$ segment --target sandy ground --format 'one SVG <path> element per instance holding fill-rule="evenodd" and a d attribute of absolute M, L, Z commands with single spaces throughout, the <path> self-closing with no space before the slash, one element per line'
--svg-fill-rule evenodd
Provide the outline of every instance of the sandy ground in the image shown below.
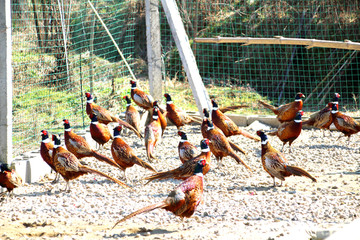
<path fill-rule="evenodd" d="M 131 192 L 99 176 L 87 175 L 71 182 L 72 192 L 66 193 L 61 191 L 66 186 L 63 180 L 56 184 L 49 183 L 56 174 L 51 174 L 38 183 L 27 184 L 17 189 L 14 197 L 3 199 L 0 205 L 0 239 L 46 239 L 50 238 L 69 239 L 111 239 L 115 238 L 130 239 L 309 239 L 317 234 L 324 234 L 323 230 L 335 231 L 359 217 L 360 211 L 359 140 L 359 136 L 354 135 L 349 143 L 346 138 L 337 139 L 341 134 L 334 131 L 330 137 L 328 131 L 325 138 L 320 130 L 303 130 L 302 134 L 293 144 L 292 154 L 286 146 L 285 155 L 291 164 L 304 168 L 319 180 L 316 184 L 304 177 L 288 177 L 282 187 L 272 187 L 272 180 L 262 167 L 260 159 L 260 143 L 236 135 L 230 138 L 248 152 L 247 156 L 240 155 L 254 171 L 252 175 L 244 168 L 229 157 L 218 163 L 212 158 L 212 168 L 205 178 L 204 201 L 191 218 L 183 220 L 164 210 L 155 210 L 149 213 L 139 215 L 112 229 L 115 222 L 124 216 L 142 207 L 162 200 L 180 181 L 174 180 L 155 182 L 145 185 L 142 178 L 152 173 L 138 166 L 127 169 L 128 184 L 136 190 Z M 163 141 L 156 149 L 155 155 L 160 159 L 152 165 L 158 170 L 174 169 L 182 163 L 178 160 L 177 147 L 179 138 L 175 127 L 169 127 L 166 132 Z M 135 149 L 139 157 L 145 159 L 144 140 L 137 139 L 134 134 L 124 134 L 124 140 Z M 121 179 L 123 173 L 92 158 L 87 158 L 88 165 Z M 202 137 L 197 125 L 185 127 L 190 142 L 198 146 Z M 271 144 L 280 150 L 282 143 L 276 137 L 269 137 Z M 109 142 L 102 152 L 111 157 Z"/>

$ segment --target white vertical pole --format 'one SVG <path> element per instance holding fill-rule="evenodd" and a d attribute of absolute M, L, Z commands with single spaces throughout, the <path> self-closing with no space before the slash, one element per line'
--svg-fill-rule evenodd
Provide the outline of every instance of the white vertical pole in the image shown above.
<path fill-rule="evenodd" d="M 0 68 L 0 162 L 10 164 L 12 157 L 12 91 L 11 56 L 11 12 L 10 1 L 0 1 Z"/>
<path fill-rule="evenodd" d="M 161 100 L 163 96 L 162 95 L 162 89 L 161 56 L 160 20 L 159 17 L 159 4 L 158 0 L 145 0 L 146 18 L 146 25 L 147 47 L 148 71 L 149 78 L 150 94 L 157 100 Z"/>
<path fill-rule="evenodd" d="M 205 108 L 211 109 L 211 107 L 208 94 L 205 88 L 197 66 L 196 61 L 190 46 L 189 40 L 187 35 L 177 6 L 175 0 L 161 0 L 168 21 L 177 47 L 185 70 L 197 105 L 200 114 L 202 117 L 202 109 Z"/>

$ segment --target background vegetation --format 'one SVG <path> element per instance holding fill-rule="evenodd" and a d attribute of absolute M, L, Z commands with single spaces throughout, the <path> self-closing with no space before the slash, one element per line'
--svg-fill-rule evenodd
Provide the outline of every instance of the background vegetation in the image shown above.
<path fill-rule="evenodd" d="M 353 0 L 349 1 L 337 0 L 234 0 L 192 1 L 178 0 L 178 5 L 185 27 L 188 33 L 201 75 L 210 95 L 217 98 L 221 105 L 240 103 L 248 104 L 251 108 L 240 111 L 247 114 L 264 113 L 256 104 L 256 100 L 261 98 L 270 100 L 275 104 L 281 104 L 292 100 L 296 92 L 301 91 L 307 96 L 305 110 L 313 111 L 323 107 L 330 98 L 330 94 L 338 91 L 341 95 L 341 105 L 352 111 L 358 109 L 360 66 L 360 57 L 357 51 L 315 48 L 308 50 L 302 47 L 292 46 L 242 46 L 238 44 L 196 44 L 191 41 L 196 37 L 234 36 L 267 37 L 279 36 L 322 39 L 342 41 L 346 39 L 360 42 L 360 2 Z M 84 112 L 85 100 L 84 93 L 88 91 L 95 93 L 98 103 L 118 114 L 125 109 L 121 97 L 129 92 L 129 73 L 110 39 L 85 0 L 12 0 L 14 101 L 13 118 L 15 155 L 32 148 L 38 143 L 40 130 L 45 128 L 52 132 L 62 132 L 62 118 L 69 118 L 74 127 L 83 128 L 89 124 L 89 120 Z M 107 0 L 97 0 L 92 2 L 110 30 L 136 75 L 141 80 L 140 87 L 147 89 L 145 5 L 143 1 Z M 179 105 L 188 110 L 196 110 L 178 52 L 164 14 L 161 8 L 161 37 L 164 80 L 164 91 L 171 92 Z"/>

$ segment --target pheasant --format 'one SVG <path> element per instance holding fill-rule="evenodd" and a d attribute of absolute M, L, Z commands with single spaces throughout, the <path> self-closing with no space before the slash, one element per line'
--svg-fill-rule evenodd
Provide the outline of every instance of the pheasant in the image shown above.
<path fill-rule="evenodd" d="M 111 139 L 113 139 L 112 135 L 111 135 L 109 130 L 107 126 L 102 124 L 98 122 L 97 116 L 96 114 L 92 114 L 90 128 L 89 127 L 90 131 L 91 137 L 97 142 L 99 146 L 103 146 L 105 144 Z"/>
<path fill-rule="evenodd" d="M 212 104 L 212 111 L 211 115 L 212 119 L 214 125 L 221 129 L 225 136 L 227 137 L 235 135 L 242 135 L 250 139 L 257 140 L 255 141 L 260 141 L 259 137 L 253 135 L 249 133 L 244 130 L 242 130 L 228 117 L 222 113 L 219 109 L 218 105 L 215 100 L 211 100 Z"/>
<path fill-rule="evenodd" d="M 157 112 L 160 122 L 162 130 L 162 135 L 161 135 L 162 137 L 167 126 L 166 114 L 167 114 L 163 109 L 163 112 L 158 104 L 158 101 L 154 101 L 153 103 L 153 107 L 157 107 L 158 108 Z"/>
<path fill-rule="evenodd" d="M 209 113 L 207 109 L 205 107 L 203 110 L 204 117 L 201 126 L 201 131 L 203 138 L 208 138 L 207 135 L 207 130 L 208 126 L 207 124 L 209 117 Z M 234 143 L 232 141 L 228 140 L 229 143 L 232 149 L 238 152 L 240 152 L 246 155 L 246 152 Z M 216 126 L 214 126 L 214 128 L 221 132 L 223 132 Z"/>
<path fill-rule="evenodd" d="M 151 110 L 153 107 L 153 97 L 149 94 L 147 94 L 143 91 L 137 88 L 137 84 L 135 81 L 131 80 L 130 82 L 131 86 L 131 97 L 134 102 L 140 107 L 146 110 Z"/>
<path fill-rule="evenodd" d="M 158 109 L 156 106 L 153 110 L 153 112 L 152 121 L 146 126 L 145 131 L 145 145 L 146 149 L 147 157 L 150 162 L 152 162 L 151 159 L 157 159 L 153 156 L 153 152 L 156 145 L 160 142 L 162 137 L 161 136 L 162 132 L 160 120 L 158 116 Z"/>
<path fill-rule="evenodd" d="M 54 142 L 54 149 L 52 159 L 57 172 L 62 175 L 66 182 L 66 186 L 64 191 L 70 192 L 70 185 L 69 181 L 77 178 L 85 174 L 90 173 L 97 174 L 106 178 L 116 183 L 125 188 L 133 189 L 124 183 L 119 180 L 99 171 L 83 165 L 81 164 L 76 156 L 64 148 L 60 146 L 61 144 L 60 138 L 56 135 L 52 135 L 52 139 Z"/>
<path fill-rule="evenodd" d="M 261 150 L 261 158 L 262 164 L 265 170 L 273 179 L 273 186 L 276 186 L 275 182 L 275 178 L 281 179 L 280 180 L 285 182 L 285 177 L 288 177 L 292 175 L 297 176 L 304 176 L 310 178 L 314 182 L 318 181 L 306 171 L 298 167 L 288 165 L 287 160 L 284 155 L 271 146 L 269 142 L 266 134 L 262 131 L 257 131 L 257 135 L 260 136 L 262 149 Z M 282 187 L 282 181 L 280 185 Z"/>
<path fill-rule="evenodd" d="M 193 122 L 196 122 L 201 124 L 201 120 L 198 119 L 194 117 L 189 116 L 186 112 L 179 108 L 174 105 L 172 101 L 171 96 L 167 93 L 163 95 L 166 97 L 166 109 L 167 113 L 166 117 L 177 127 L 178 131 L 179 131 L 182 126 L 189 124 Z"/>
<path fill-rule="evenodd" d="M 126 142 L 121 139 L 120 135 L 122 128 L 121 126 L 118 126 L 113 129 L 114 131 L 114 140 L 112 143 L 111 148 L 111 152 L 114 159 L 124 170 L 124 176 L 126 180 L 127 180 L 125 172 L 127 168 L 131 167 L 135 164 L 136 164 L 147 169 L 151 171 L 156 172 L 156 170 L 149 164 L 145 162 L 138 157 L 136 156 L 134 151 Z"/>
<path fill-rule="evenodd" d="M 91 94 L 87 92 L 85 94 L 87 98 L 86 111 L 86 112 L 90 119 L 91 119 L 92 114 L 96 114 L 97 116 L 98 121 L 106 125 L 110 123 L 110 122 L 114 122 L 119 124 L 133 131 L 137 136 L 141 138 L 141 135 L 135 128 L 125 121 L 122 120 L 115 116 L 107 110 L 104 108 L 93 103 L 94 100 Z"/>
<path fill-rule="evenodd" d="M 273 136 L 278 136 L 279 139 L 283 142 L 283 146 L 281 150 L 282 153 L 284 147 L 287 142 L 289 142 L 289 150 L 291 153 L 291 145 L 293 141 L 297 139 L 301 132 L 302 128 L 302 119 L 303 111 L 299 111 L 296 115 L 295 119 L 293 121 L 287 122 L 282 123 L 278 128 L 277 131 L 271 132 L 267 134 Z"/>
<path fill-rule="evenodd" d="M 301 93 L 300 92 L 296 94 L 295 101 L 278 107 L 275 107 L 260 100 L 259 101 L 263 106 L 271 110 L 277 115 L 277 119 L 282 123 L 282 122 L 291 121 L 295 118 L 297 112 L 301 110 L 303 106 L 303 102 L 301 98 L 305 97 L 306 96 Z"/>
<path fill-rule="evenodd" d="M 206 160 L 199 160 L 192 177 L 189 177 L 172 191 L 170 193 L 166 199 L 162 201 L 143 208 L 132 213 L 126 216 L 117 222 L 113 227 L 139 214 L 149 212 L 156 209 L 164 209 L 173 213 L 173 214 L 182 218 L 186 217 L 188 218 L 192 216 L 195 211 L 197 207 L 203 200 L 203 178 L 202 169 L 206 164 Z"/>
<path fill-rule="evenodd" d="M 55 168 L 54 163 L 53 165 L 52 158 L 53 148 L 54 146 L 52 142 L 49 138 L 49 136 L 48 131 L 44 130 L 42 130 L 41 133 L 42 141 L 40 147 L 40 154 L 42 158 L 56 174 L 53 183 L 56 183 L 59 179 L 59 175 Z"/>
<path fill-rule="evenodd" d="M 125 99 L 127 103 L 126 106 L 125 117 L 125 121 L 135 128 L 140 134 L 140 115 L 136 108 L 135 107 L 131 105 L 131 100 L 127 95 L 122 98 Z M 141 137 L 143 138 L 142 134 Z"/>
<path fill-rule="evenodd" d="M 210 142 L 209 146 L 212 153 L 213 153 L 217 160 L 221 161 L 223 157 L 229 156 L 233 158 L 240 164 L 240 163 L 244 165 L 251 173 L 252 171 L 242 159 L 238 156 L 235 153 L 224 134 L 222 133 L 220 129 L 216 129 L 213 124 L 210 120 L 206 120 L 205 122 L 207 122 L 207 126 L 206 135 Z"/>
<path fill-rule="evenodd" d="M 348 137 L 348 141 L 350 141 L 350 138 L 352 134 L 357 134 L 360 130 L 360 123 L 356 121 L 356 120 L 349 116 L 339 112 L 337 104 L 333 104 L 331 113 L 334 125 L 339 131 L 343 133 Z"/>
<path fill-rule="evenodd" d="M 23 184 L 23 180 L 22 179 L 13 168 L 11 171 L 8 167 L 8 165 L 4 163 L 0 163 L 0 186 L 7 189 L 8 195 L 9 196 L 13 195 L 13 189 L 18 187 L 22 185 Z M 6 192 L 5 193 L 1 193 L 0 195 L 4 195 Z"/>
<path fill-rule="evenodd" d="M 178 147 L 179 157 L 182 163 L 184 163 L 189 160 L 194 158 L 197 154 L 197 150 L 195 146 L 191 143 L 188 141 L 186 133 L 182 131 L 178 131 L 178 135 L 182 138 L 181 139 L 179 142 Z"/>
<path fill-rule="evenodd" d="M 333 104 L 338 104 L 338 100 L 340 96 L 340 94 L 339 93 L 335 93 L 332 102 L 328 103 L 327 106 L 318 112 L 315 113 L 311 115 L 309 119 L 303 122 L 303 125 L 309 125 L 317 128 L 324 129 L 331 129 L 330 125 L 331 126 L 333 122 L 331 112 Z"/>
<path fill-rule="evenodd" d="M 72 129 L 68 120 L 64 118 L 63 123 L 64 121 L 64 135 L 66 148 L 79 159 L 86 157 L 94 157 L 99 160 L 107 163 L 122 170 L 124 169 L 116 163 L 116 162 L 92 149 L 91 148 L 87 141 L 82 137 L 76 134 Z"/>
<path fill-rule="evenodd" d="M 203 167 L 203 171 L 202 172 L 204 176 L 210 169 L 211 155 L 211 153 L 209 147 L 209 140 L 207 139 L 203 139 L 200 144 L 201 148 L 201 154 L 185 162 L 179 167 L 175 169 L 163 172 L 160 172 L 152 175 L 146 178 L 145 179 L 145 180 L 149 180 L 146 184 L 154 180 L 162 180 L 171 178 L 174 179 L 179 179 L 184 180 L 189 177 L 192 176 L 194 171 L 197 166 L 199 160 L 205 160 L 207 165 Z"/>

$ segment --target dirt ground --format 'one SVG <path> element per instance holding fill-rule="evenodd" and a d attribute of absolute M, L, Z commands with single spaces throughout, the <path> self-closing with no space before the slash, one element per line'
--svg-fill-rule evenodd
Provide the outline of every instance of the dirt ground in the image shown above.
<path fill-rule="evenodd" d="M 54 173 L 38 183 L 28 184 L 18 188 L 13 198 L 3 199 L 0 205 L 0 239 L 112 239 L 116 238 L 129 239 L 309 239 L 322 239 L 328 234 L 341 228 L 359 217 L 360 211 L 360 188 L 359 161 L 360 153 L 358 145 L 360 139 L 357 135 L 353 136 L 350 143 L 344 138 L 336 140 L 340 133 L 335 132 L 325 138 L 320 130 L 303 130 L 302 134 L 293 144 L 292 154 L 285 147 L 285 155 L 291 164 L 304 168 L 318 179 L 316 184 L 303 177 L 288 177 L 281 187 L 272 187 L 272 178 L 263 170 L 260 160 L 260 143 L 236 135 L 230 138 L 249 153 L 244 159 L 253 170 L 253 175 L 229 157 L 218 163 L 213 159 L 211 171 L 205 176 L 204 201 L 191 218 L 183 220 L 163 210 L 155 210 L 149 213 L 139 215 L 112 229 L 115 222 L 124 216 L 140 208 L 164 199 L 167 195 L 180 181 L 175 180 L 154 182 L 144 186 L 143 177 L 152 174 L 138 166 L 127 169 L 127 175 L 132 180 L 128 183 L 136 190 L 132 193 L 109 181 L 93 175 L 86 175 L 72 182 L 72 190 L 69 194 L 61 191 L 66 185 L 63 180 L 56 184 L 51 184 Z M 160 161 L 153 163 L 157 170 L 167 170 L 181 165 L 177 155 L 177 146 L 179 138 L 174 127 L 170 127 L 165 134 L 163 142 L 155 149 Z M 124 135 L 124 139 L 133 147 L 141 158 L 145 160 L 145 151 L 142 141 L 131 135 Z M 100 162 L 89 158 L 87 163 L 91 166 L 121 179 L 123 174 Z M 188 126 L 186 130 L 190 142 L 199 146 L 201 135 L 196 126 Z M 282 143 L 275 137 L 269 137 L 271 144 L 280 150 Z M 111 157 L 108 145 L 104 153 Z"/>

